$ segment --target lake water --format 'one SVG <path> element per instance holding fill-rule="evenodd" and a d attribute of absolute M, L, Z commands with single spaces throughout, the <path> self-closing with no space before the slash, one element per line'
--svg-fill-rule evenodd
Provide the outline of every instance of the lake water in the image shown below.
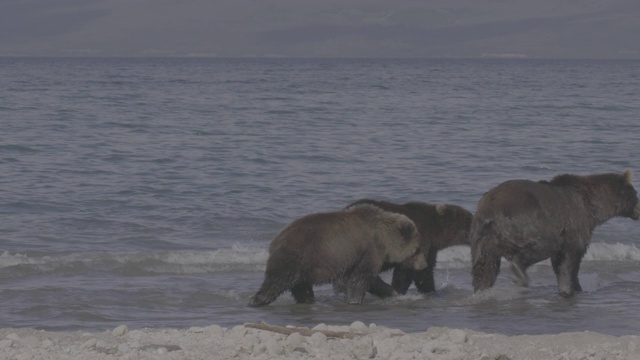
<path fill-rule="evenodd" d="M 0 58 L 0 327 L 33 327 L 51 330 L 102 330 L 126 323 L 130 328 L 220 325 L 230 327 L 247 322 L 265 321 L 278 325 L 348 324 L 356 320 L 413 331 L 442 326 L 517 334 L 531 334 L 589 330 L 618 335 L 640 333 L 640 222 L 615 218 L 597 229 L 579 275 L 585 291 L 571 299 L 561 299 L 548 261 L 530 268 L 531 287 L 525 292 L 510 283 L 508 271 L 502 272 L 494 289 L 474 295 L 471 285 L 469 247 L 454 247 L 440 253 L 436 276 L 437 292 L 423 296 L 412 287 L 406 295 L 384 300 L 367 295 L 362 306 L 350 306 L 327 285 L 316 287 L 316 305 L 296 305 L 287 293 L 267 307 L 251 308 L 246 305 L 263 280 L 269 242 L 289 222 L 308 213 L 336 210 L 362 197 L 400 201 L 452 202 L 473 211 L 479 198 L 488 189 L 509 178 L 548 179 L 559 173 L 588 174 L 632 169 L 640 175 L 640 61 L 533 60 L 99 59 Z"/>

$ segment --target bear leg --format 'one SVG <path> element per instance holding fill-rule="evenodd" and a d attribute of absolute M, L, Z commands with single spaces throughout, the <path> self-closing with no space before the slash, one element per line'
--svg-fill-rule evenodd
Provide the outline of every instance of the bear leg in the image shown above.
<path fill-rule="evenodd" d="M 266 305 L 272 302 L 285 291 L 291 289 L 293 285 L 300 283 L 303 276 L 300 272 L 298 264 L 291 260 L 291 256 L 288 252 L 280 250 L 270 254 L 267 261 L 264 280 L 260 288 L 250 301 L 248 306 L 261 306 Z"/>
<path fill-rule="evenodd" d="M 500 264 L 501 256 L 492 254 L 488 252 L 484 252 L 474 260 L 472 268 L 472 281 L 475 293 L 476 292 L 492 287 L 495 283 L 500 269 Z"/>
<path fill-rule="evenodd" d="M 290 288 L 289 282 L 284 280 L 280 278 L 274 278 L 270 276 L 267 276 L 264 281 L 259 290 L 251 299 L 248 305 L 254 307 L 263 306 L 269 304 L 274 301 L 280 295 L 286 290 Z"/>
<path fill-rule="evenodd" d="M 528 287 L 529 282 L 529 278 L 526 273 L 526 269 L 519 261 L 515 260 L 510 263 L 510 269 L 512 273 L 512 282 L 522 287 Z"/>
<path fill-rule="evenodd" d="M 335 294 L 337 294 L 346 293 L 347 289 L 347 280 L 344 276 L 336 279 L 335 278 L 332 282 L 332 286 Z"/>
<path fill-rule="evenodd" d="M 435 288 L 434 271 L 436 265 L 437 259 L 437 254 L 438 250 L 433 248 L 427 255 L 427 266 L 424 270 L 420 271 L 416 271 L 414 275 L 414 280 L 416 287 L 420 293 L 426 293 L 435 292 Z"/>
<path fill-rule="evenodd" d="M 354 279 L 353 282 L 350 278 L 349 284 L 347 288 L 347 303 L 351 305 L 354 304 L 361 304 L 366 293 L 368 289 L 368 281 L 361 279 Z"/>
<path fill-rule="evenodd" d="M 398 266 L 393 270 L 392 282 L 392 286 L 395 291 L 400 294 L 405 295 L 414 279 L 414 276 L 417 272 L 412 269 L 407 268 L 403 266 Z"/>
<path fill-rule="evenodd" d="M 369 286 L 368 292 L 376 296 L 383 298 L 391 297 L 397 294 L 392 286 L 383 281 L 378 275 Z"/>
<path fill-rule="evenodd" d="M 297 304 L 311 304 L 315 302 L 314 293 L 312 288 L 312 284 L 304 282 L 294 285 L 291 292 Z"/>
<path fill-rule="evenodd" d="M 561 297 L 571 297 L 577 292 L 581 292 L 582 288 L 578 279 L 578 274 L 583 254 L 579 253 L 570 252 L 568 253 L 561 253 L 551 258 L 552 266 L 557 279 L 559 293 Z"/>
<path fill-rule="evenodd" d="M 428 267 L 426 270 L 420 271 L 415 272 L 414 279 L 415 285 L 418 291 L 419 292 L 424 294 L 428 293 L 435 292 L 435 285 L 433 269 Z"/>
<path fill-rule="evenodd" d="M 249 306 L 262 306 L 270 304 L 282 294 L 287 288 L 281 285 L 275 285 L 265 281 L 256 294 L 253 296 L 249 302 Z"/>
<path fill-rule="evenodd" d="M 361 304 L 366 293 L 375 282 L 383 266 L 382 258 L 376 261 L 378 257 L 376 252 L 371 252 L 363 255 L 361 259 L 344 275 L 347 280 L 347 304 Z"/>

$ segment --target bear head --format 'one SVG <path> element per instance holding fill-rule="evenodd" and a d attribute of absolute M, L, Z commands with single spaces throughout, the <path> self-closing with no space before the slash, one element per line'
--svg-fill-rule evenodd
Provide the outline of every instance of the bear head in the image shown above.
<path fill-rule="evenodd" d="M 623 174 L 623 182 L 621 186 L 620 193 L 620 207 L 619 212 L 620 216 L 628 217 L 632 219 L 636 220 L 640 219 L 640 203 L 635 189 L 632 184 L 633 177 L 632 173 L 630 169 L 626 169 Z"/>

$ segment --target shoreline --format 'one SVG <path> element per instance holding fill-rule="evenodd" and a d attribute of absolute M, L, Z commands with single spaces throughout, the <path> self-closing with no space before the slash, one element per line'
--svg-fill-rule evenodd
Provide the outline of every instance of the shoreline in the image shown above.
<path fill-rule="evenodd" d="M 155 328 L 129 330 L 125 324 L 109 331 L 95 332 L 76 331 L 68 332 L 45 331 L 28 328 L 0 328 L 0 359 L 204 359 L 370 359 L 511 360 L 554 359 L 560 360 L 613 359 L 627 360 L 640 359 L 640 335 L 615 336 L 586 331 L 541 335 L 507 335 L 441 327 L 433 327 L 421 332 L 406 333 L 400 330 L 357 321 L 348 326 L 335 326 L 320 324 L 312 328 L 282 327 L 263 323 L 259 324 L 247 323 L 228 328 L 215 325 L 185 329 Z"/>

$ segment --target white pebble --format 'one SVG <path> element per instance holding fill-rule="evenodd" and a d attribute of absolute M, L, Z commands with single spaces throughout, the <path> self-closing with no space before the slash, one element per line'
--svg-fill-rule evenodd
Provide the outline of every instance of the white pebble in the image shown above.
<path fill-rule="evenodd" d="M 53 345 L 53 343 L 50 339 L 46 339 L 42 341 L 42 347 L 46 349 L 47 348 L 48 348 Z"/>
<path fill-rule="evenodd" d="M 82 349 L 89 349 L 95 347 L 97 343 L 97 339 L 96 341 L 95 337 L 84 342 L 81 346 Z"/>
<path fill-rule="evenodd" d="M 412 347 L 416 348 L 416 345 L 420 344 L 420 342 L 415 340 L 417 339 L 416 338 L 410 335 L 405 334 L 405 335 L 394 337 L 397 339 L 398 343 L 402 345 L 402 347 L 406 349 Z"/>
<path fill-rule="evenodd" d="M 360 332 L 365 331 L 368 329 L 366 325 L 363 322 L 359 321 L 354 321 L 350 326 L 350 330 L 352 331 L 356 331 Z"/>
<path fill-rule="evenodd" d="M 327 341 L 327 338 L 325 334 L 318 332 L 316 333 L 315 333 L 309 337 L 309 343 L 313 345 L 315 347 L 324 345 Z"/>
<path fill-rule="evenodd" d="M 113 330 L 112 333 L 113 336 L 121 336 L 128 332 L 128 327 L 125 325 L 120 325 Z"/>
<path fill-rule="evenodd" d="M 0 349 L 6 349 L 12 347 L 14 341 L 10 339 L 0 340 Z"/>
<path fill-rule="evenodd" d="M 28 335 L 25 337 L 21 338 L 21 345 L 27 348 L 36 348 L 40 346 L 41 342 L 38 338 L 32 335 Z"/>
<path fill-rule="evenodd" d="M 29 352 L 26 352 L 16 355 L 15 359 L 18 360 L 30 360 L 34 358 L 34 354 L 33 354 Z"/>
<path fill-rule="evenodd" d="M 420 352 L 423 354 L 430 354 L 434 353 L 434 345 L 432 342 L 428 342 L 422 346 Z"/>
<path fill-rule="evenodd" d="M 284 354 L 284 348 L 282 344 L 279 341 L 275 340 L 271 340 L 266 343 L 266 349 L 268 354 L 272 356 L 279 356 L 283 354 Z"/>
<path fill-rule="evenodd" d="M 231 334 L 234 336 L 244 337 L 247 334 L 248 330 L 249 329 L 242 325 L 235 325 L 231 330 Z"/>
<path fill-rule="evenodd" d="M 205 331 L 205 329 L 201 327 L 192 327 L 187 330 L 190 333 L 204 333 Z"/>
<path fill-rule="evenodd" d="M 451 342 L 440 340 L 434 340 L 423 345 L 420 352 L 424 354 L 434 354 L 442 356 L 450 354 L 454 351 L 454 346 Z"/>
<path fill-rule="evenodd" d="M 388 337 L 382 339 L 376 343 L 377 350 L 378 356 L 382 358 L 386 358 L 390 357 L 391 353 L 396 350 L 399 345 L 397 338 Z"/>
<path fill-rule="evenodd" d="M 119 344 L 117 348 L 119 352 L 124 354 L 128 353 L 131 349 L 128 344 Z"/>
<path fill-rule="evenodd" d="M 260 355 L 266 352 L 267 351 L 266 347 L 264 343 L 257 343 L 254 347 L 252 351 L 252 354 L 255 356 Z"/>
<path fill-rule="evenodd" d="M 139 330 L 134 330 L 128 333 L 128 338 L 135 340 L 139 340 L 144 337 L 144 332 Z"/>
<path fill-rule="evenodd" d="M 466 342 L 468 338 L 466 332 L 462 330 L 456 329 L 449 331 L 448 336 L 451 341 L 457 344 L 462 344 Z"/>
<path fill-rule="evenodd" d="M 226 330 L 226 328 L 224 328 L 218 325 L 211 325 L 206 328 L 206 331 L 211 333 L 215 336 L 222 336 Z"/>
<path fill-rule="evenodd" d="M 246 345 L 246 348 L 251 349 L 257 344 L 259 344 L 261 341 L 257 334 L 248 334 L 244 337 L 243 344 Z"/>
<path fill-rule="evenodd" d="M 289 335 L 285 340 L 286 348 L 289 352 L 293 351 L 297 348 L 302 347 L 305 341 L 305 338 L 300 334 L 296 332 Z"/>
<path fill-rule="evenodd" d="M 11 333 L 7 335 L 6 338 L 7 339 L 15 341 L 20 341 L 20 336 L 15 333 Z"/>
<path fill-rule="evenodd" d="M 363 337 L 353 341 L 352 348 L 352 352 L 353 356 L 357 359 L 367 359 L 375 357 L 377 353 L 377 349 L 374 344 L 372 338 L 367 336 L 368 337 Z"/>

